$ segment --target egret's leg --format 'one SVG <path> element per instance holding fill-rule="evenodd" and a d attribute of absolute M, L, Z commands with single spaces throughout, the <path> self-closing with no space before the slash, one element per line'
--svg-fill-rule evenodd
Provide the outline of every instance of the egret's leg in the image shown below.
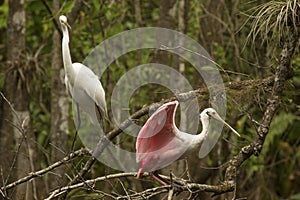
<path fill-rule="evenodd" d="M 76 140 L 79 128 L 80 128 L 81 122 L 79 110 L 79 105 L 80 104 L 76 103 L 77 111 L 77 120 L 78 124 L 77 125 L 75 135 L 72 142 L 71 151 L 72 153 L 74 151 L 74 147 Z"/>
<path fill-rule="evenodd" d="M 96 113 L 97 119 L 99 123 L 103 130 L 104 132 L 104 122 L 102 114 L 99 107 L 98 107 L 96 103 L 95 104 L 95 109 L 97 112 Z"/>

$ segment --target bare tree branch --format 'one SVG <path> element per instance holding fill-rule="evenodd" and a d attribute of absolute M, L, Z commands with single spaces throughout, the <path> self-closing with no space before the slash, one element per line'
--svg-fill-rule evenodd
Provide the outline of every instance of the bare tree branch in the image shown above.
<path fill-rule="evenodd" d="M 210 192 L 215 194 L 219 194 L 234 190 L 234 185 L 229 183 L 228 184 L 214 185 L 216 186 L 208 185 L 204 184 L 192 183 L 184 179 L 176 177 L 173 177 L 174 186 L 175 185 L 183 191 L 196 192 L 204 191 L 206 192 Z M 44 200 L 49 200 L 57 197 L 61 195 L 70 190 L 71 190 L 88 186 L 89 187 L 94 187 L 96 182 L 105 181 L 107 180 L 128 177 L 136 177 L 137 173 L 135 172 L 129 172 L 125 173 L 122 173 L 106 175 L 104 176 L 89 180 L 85 180 L 84 182 L 59 188 L 59 189 L 53 191 L 50 196 Z M 152 188 L 139 192 L 132 194 L 127 193 L 125 196 L 119 196 L 115 199 L 126 199 L 130 198 L 137 199 L 142 199 L 149 198 L 149 195 L 164 193 L 168 192 L 172 188 L 171 184 L 166 186 L 160 186 Z M 170 181 L 170 177 L 162 175 L 159 175 L 163 178 Z M 144 173 L 143 177 L 149 176 L 149 173 Z"/>
<path fill-rule="evenodd" d="M 85 149 L 80 149 L 70 154 L 61 160 L 59 161 L 54 163 L 46 168 L 43 169 L 38 171 L 29 173 L 29 175 L 18 180 L 5 186 L 1 187 L 1 191 L 4 191 L 11 188 L 15 187 L 20 184 L 27 182 L 36 177 L 39 177 L 56 168 L 64 164 L 65 164 L 71 160 L 75 159 L 74 158 L 89 154 L 89 152 Z"/>
<path fill-rule="evenodd" d="M 53 13 L 50 7 L 46 1 L 44 0 L 42 0 L 42 2 L 45 7 L 47 11 L 50 15 L 52 19 L 51 19 L 53 23 L 55 28 L 58 32 L 61 38 L 63 37 L 62 32 L 58 23 L 56 19 L 56 17 L 57 16 L 53 15 Z"/>
<path fill-rule="evenodd" d="M 239 168 L 243 162 L 253 155 L 258 156 L 260 153 L 263 147 L 265 139 L 269 131 L 270 125 L 273 118 L 280 106 L 283 91 L 285 82 L 291 77 L 292 72 L 291 63 L 293 55 L 294 55 L 295 49 L 299 41 L 299 35 L 296 30 L 295 33 L 291 35 L 287 38 L 283 48 L 280 55 L 279 63 L 276 69 L 271 97 L 268 99 L 268 103 L 261 122 L 258 128 L 258 136 L 256 140 L 250 144 L 242 148 L 236 156 L 229 161 L 229 165 L 226 172 L 225 180 L 234 182 L 237 168 Z"/>

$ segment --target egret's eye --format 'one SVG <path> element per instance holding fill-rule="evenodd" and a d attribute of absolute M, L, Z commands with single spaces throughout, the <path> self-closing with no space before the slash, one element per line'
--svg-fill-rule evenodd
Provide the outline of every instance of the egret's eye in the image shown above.
<path fill-rule="evenodd" d="M 210 115 L 209 111 L 208 110 L 206 113 L 209 117 Z"/>

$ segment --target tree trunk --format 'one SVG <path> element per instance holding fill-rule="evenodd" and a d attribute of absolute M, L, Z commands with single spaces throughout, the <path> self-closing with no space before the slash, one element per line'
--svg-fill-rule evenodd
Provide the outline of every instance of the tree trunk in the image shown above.
<path fill-rule="evenodd" d="M 30 98 L 28 88 L 29 80 L 27 75 L 32 73 L 28 65 L 26 67 L 25 56 L 25 24 L 26 20 L 25 16 L 24 1 L 13 0 L 9 0 L 9 15 L 7 23 L 7 44 L 7 62 L 7 73 L 5 81 L 5 94 L 12 107 L 5 105 L 4 114 L 4 119 L 10 122 L 5 121 L 3 125 L 4 131 L 1 136 L 2 137 L 1 142 L 5 142 L 5 151 L 0 151 L 6 154 L 1 160 L 5 160 L 4 169 L 9 176 L 11 172 L 6 168 L 10 165 L 13 165 L 13 161 L 14 155 L 13 151 L 15 138 L 16 146 L 15 166 L 11 169 L 16 179 L 26 176 L 29 172 L 34 171 L 38 168 L 39 164 L 37 157 L 36 140 L 33 132 L 29 108 Z M 37 185 L 37 180 L 32 181 L 17 187 L 15 194 L 16 199 L 38 199 L 38 194 Z"/>
<path fill-rule="evenodd" d="M 176 20 L 175 15 L 176 7 L 176 0 L 163 0 L 165 1 L 160 1 L 160 5 L 159 10 L 160 8 L 159 15 L 158 27 L 166 28 L 174 30 L 176 27 Z M 163 64 L 168 65 L 170 57 L 168 53 L 168 52 L 163 51 L 159 51 L 155 54 L 154 59 L 154 61 Z"/>
<path fill-rule="evenodd" d="M 53 41 L 52 58 L 52 62 L 51 66 L 52 68 L 51 91 L 51 129 L 50 133 L 51 137 L 51 164 L 63 158 L 68 152 L 68 123 L 69 103 L 68 98 L 64 84 L 62 82 L 61 75 L 62 70 L 61 44 L 61 38 L 57 29 L 56 31 L 55 29 L 52 40 Z M 67 181 L 65 174 L 66 172 L 66 166 L 61 166 L 53 171 L 53 173 L 49 177 L 49 189 L 51 190 L 58 186 L 65 185 Z M 60 0 L 53 0 L 53 9 L 54 13 L 58 13 L 60 8 Z"/>
<path fill-rule="evenodd" d="M 214 52 L 216 48 L 216 44 L 220 45 L 222 44 L 224 28 L 222 26 L 217 20 L 218 19 L 222 19 L 222 17 L 224 10 L 224 4 L 223 0 L 208 0 L 210 1 L 205 1 L 202 9 L 203 13 L 207 13 L 201 18 L 200 22 L 200 26 L 201 30 L 199 31 L 201 43 L 211 56 Z M 210 16 L 210 15 L 214 15 L 215 17 Z"/>
<path fill-rule="evenodd" d="M 143 25 L 143 21 L 142 17 L 141 10 L 140 0 L 135 0 L 134 2 L 135 18 L 136 22 L 138 26 L 139 27 Z"/>

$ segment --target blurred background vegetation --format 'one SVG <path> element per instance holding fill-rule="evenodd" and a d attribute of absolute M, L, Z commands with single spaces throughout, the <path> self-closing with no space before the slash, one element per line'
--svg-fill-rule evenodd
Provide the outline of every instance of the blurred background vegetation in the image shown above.
<path fill-rule="evenodd" d="M 70 107 L 71 103 L 62 84 L 63 68 L 60 56 L 54 57 L 55 52 L 61 54 L 60 46 L 61 38 L 53 22 L 62 14 L 69 14 L 71 28 L 71 53 L 73 62 L 82 62 L 92 49 L 106 39 L 123 31 L 139 27 L 164 27 L 182 32 L 195 40 L 204 47 L 223 70 L 220 70 L 224 83 L 242 81 L 235 90 L 229 90 L 227 94 L 228 105 L 226 120 L 244 136 L 243 140 L 235 139 L 225 132 L 213 151 L 204 159 L 190 159 L 177 162 L 170 167 L 177 176 L 187 177 L 187 165 L 192 180 L 199 183 L 215 184 L 221 181 L 224 167 L 209 169 L 223 164 L 243 146 L 256 137 L 256 127 L 248 116 L 259 122 L 266 107 L 267 98 L 272 89 L 263 84 L 253 87 L 246 87 L 243 83 L 250 80 L 263 81 L 272 76 L 277 65 L 282 45 L 282 39 L 286 36 L 288 23 L 275 23 L 285 16 L 280 11 L 283 7 L 288 9 L 288 2 L 294 2 L 296 10 L 300 19 L 300 5 L 295 1 L 276 1 L 258 0 L 254 1 L 224 0 L 151 0 L 147 1 L 135 0 L 130 1 L 114 0 L 65 1 L 53 0 L 26 0 L 24 4 L 25 17 L 24 48 L 19 56 L 10 54 L 8 49 L 19 45 L 11 42 L 8 21 L 15 16 L 9 13 L 9 0 L 0 0 L 0 91 L 5 95 L 0 98 L 0 142 L 0 156 L 1 164 L 0 183 L 8 183 L 25 175 L 29 172 L 46 167 L 67 154 L 75 129 Z M 262 152 L 259 157 L 252 157 L 244 163 L 237 175 L 237 196 L 252 199 L 300 199 L 300 115 L 300 58 L 298 49 L 292 61 L 294 71 L 293 78 L 285 85 L 284 97 L 280 109 L 274 118 Z M 139 65 L 155 61 L 172 66 L 186 77 L 195 89 L 205 86 L 200 77 L 196 75 L 193 66 L 176 56 L 148 49 L 132 52 L 120 57 L 106 70 L 101 78 L 107 97 L 108 107 L 112 90 L 120 77 L 129 70 Z M 18 125 L 14 119 L 8 100 L 18 114 L 28 110 L 32 135 L 27 137 L 33 142 L 35 152 L 34 169 L 32 166 L 25 170 L 16 153 L 20 153 L 22 144 L 12 129 Z M 166 88 L 156 85 L 147 85 L 138 89 L 130 100 L 130 112 L 133 113 L 144 106 L 174 96 Z M 39 197 L 44 197 L 54 188 L 65 184 L 69 179 L 49 175 L 40 179 Z M 116 172 L 102 164 L 96 163 L 89 174 L 89 178 Z M 134 151 L 135 139 L 127 135 L 122 135 L 114 141 L 128 150 Z M 66 173 L 72 178 L 84 161 L 78 159 L 71 165 L 55 173 Z M 143 189 L 153 182 L 139 182 L 128 178 L 124 187 Z M 117 181 L 103 183 L 98 187 L 106 191 L 120 191 L 120 185 Z M 93 193 L 80 190 L 71 192 L 68 197 L 91 198 Z M 59 104 L 61 96 L 67 104 L 64 110 L 66 117 L 62 116 L 60 107 L 53 107 Z M 58 138 L 53 136 L 60 124 L 65 124 L 67 128 L 61 131 L 62 136 Z M 195 198 L 210 199 L 210 195 L 199 193 Z M 23 97 L 28 100 L 28 105 L 18 106 Z M 16 189 L 9 194 L 12 197 L 23 192 Z M 21 99 L 17 98 L 20 87 L 25 94 Z M 69 143 L 59 143 L 63 137 L 68 138 Z M 137 122 L 143 124 L 148 116 L 144 116 Z M 200 102 L 201 110 L 210 102 Z M 58 148 L 61 156 L 53 156 Z M 15 66 L 12 61 L 22 60 Z M 24 172 L 15 174 L 15 169 Z M 10 87 L 6 86 L 12 83 L 16 88 Z M 78 140 L 77 149 L 82 146 Z M 169 168 L 162 173 L 169 174 Z M 75 6 L 79 6 L 78 10 L 73 11 Z M 11 79 L 9 74 L 14 74 Z M 221 196 L 215 198 L 226 198 Z"/>

